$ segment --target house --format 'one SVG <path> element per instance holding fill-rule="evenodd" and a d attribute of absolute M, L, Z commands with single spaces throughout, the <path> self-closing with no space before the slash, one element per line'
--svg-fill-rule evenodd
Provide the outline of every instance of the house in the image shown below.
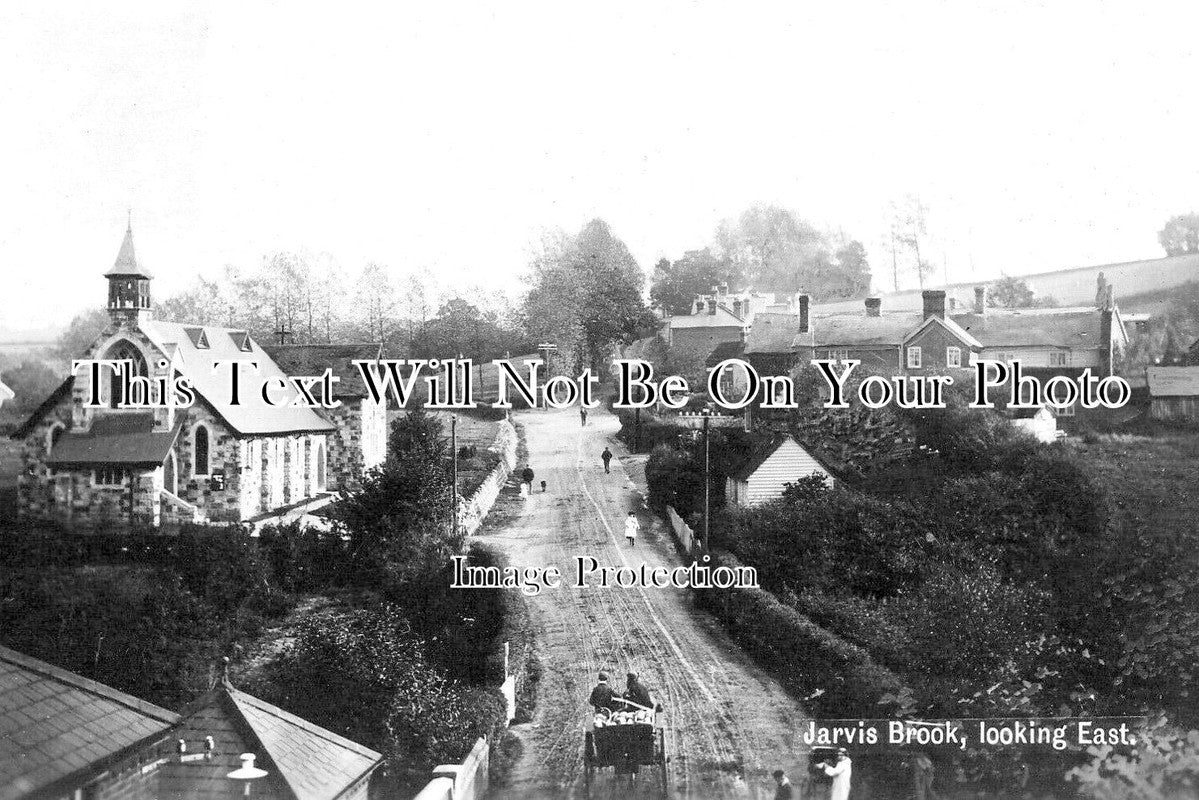
<path fill-rule="evenodd" d="M 1192 421 L 1199 420 L 1199 366 L 1153 366 L 1147 368 L 1147 377 L 1150 399 L 1149 415 L 1154 419 L 1170 421 Z"/>
<path fill-rule="evenodd" d="M 360 487 L 360 478 L 364 472 L 382 464 L 386 458 L 388 434 L 387 407 L 385 403 L 373 403 L 355 361 L 371 361 L 377 364 L 382 358 L 382 343 L 345 344 L 266 345 L 264 349 L 286 373 L 293 375 L 319 375 L 328 367 L 339 381 L 333 387 L 333 398 L 341 403 L 336 408 L 319 410 L 321 414 L 336 425 L 336 430 L 328 435 L 327 470 L 329 490 L 353 490 Z M 323 396 L 318 388 L 314 395 L 323 401 Z"/>
<path fill-rule="evenodd" d="M 171 405 L 171 399 L 151 409 L 119 408 L 121 380 L 113 373 L 96 388 L 104 408 L 90 408 L 91 378 L 87 369 L 65 380 L 11 437 L 22 442 L 23 470 L 18 483 L 18 513 L 24 517 L 44 517 L 88 525 L 104 522 L 151 525 L 184 521 L 242 522 L 267 512 L 331 498 L 327 491 L 329 437 L 339 428 L 312 408 L 290 404 L 298 393 L 286 384 L 287 374 L 245 330 L 164 322 L 152 319 L 151 274 L 136 258 L 131 227 L 126 232 L 114 265 L 107 273 L 109 325 L 77 359 L 111 359 L 125 363 L 137 377 L 155 382 L 187 377 L 196 389 L 196 401 L 188 407 Z M 236 403 L 230 390 L 232 368 L 217 362 L 248 361 L 256 365 L 255 380 L 276 379 L 287 387 L 276 392 L 277 406 L 271 407 L 254 396 Z"/>
<path fill-rule="evenodd" d="M 834 484 L 834 478 L 827 468 L 792 436 L 776 436 L 754 450 L 743 464 L 726 478 L 726 502 L 731 505 L 748 506 L 781 497 L 786 484 L 814 475 L 822 476 L 830 487 Z"/>
<path fill-rule="evenodd" d="M 4 402 L 11 400 L 16 396 L 12 389 L 0 381 L 0 407 L 2 407 Z"/>
<path fill-rule="evenodd" d="M 814 317 L 806 330 L 801 330 L 793 340 L 792 347 L 798 354 L 800 363 L 805 364 L 814 359 L 858 360 L 864 372 L 888 375 L 915 374 L 952 374 L 956 370 L 968 369 L 975 355 L 984 347 L 972 333 L 946 313 L 944 292 L 929 290 L 924 293 L 924 305 L 920 312 L 903 311 L 883 312 L 879 298 L 867 298 L 864 302 L 864 313 L 838 313 Z"/>
<path fill-rule="evenodd" d="M 158 763 L 176 750 L 172 728 L 180 721 L 179 715 L 55 666 L 0 646 L 0 800 L 101 800 L 157 797 Z"/>
<path fill-rule="evenodd" d="M 226 675 L 179 715 L 31 657 L 0 646 L 0 800 L 222 800 L 243 795 L 245 782 L 229 776 L 251 757 L 253 766 L 266 773 L 253 782 L 253 796 L 262 800 L 365 800 L 373 772 L 382 763 L 382 755 L 234 688 Z"/>

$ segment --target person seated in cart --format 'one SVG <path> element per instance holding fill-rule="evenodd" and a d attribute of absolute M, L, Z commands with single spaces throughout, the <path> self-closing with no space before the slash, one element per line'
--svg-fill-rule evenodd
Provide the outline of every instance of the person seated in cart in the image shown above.
<path fill-rule="evenodd" d="M 589 700 L 595 712 L 600 713 L 604 709 L 610 712 L 614 710 L 620 705 L 616 701 L 616 694 L 608 683 L 609 677 L 607 672 L 601 671 L 598 676 L 599 681 L 592 691 Z"/>
<path fill-rule="evenodd" d="M 638 679 L 637 675 L 630 671 L 627 675 L 627 684 L 624 698 L 630 703 L 645 709 L 654 710 L 655 706 L 654 702 L 648 690 Z"/>

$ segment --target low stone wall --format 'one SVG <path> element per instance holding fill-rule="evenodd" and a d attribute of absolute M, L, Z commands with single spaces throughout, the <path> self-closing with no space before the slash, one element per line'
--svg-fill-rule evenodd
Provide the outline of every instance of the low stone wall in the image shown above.
<path fill-rule="evenodd" d="M 467 756 L 461 764 L 440 765 L 433 770 L 434 778 L 416 796 L 413 800 L 479 800 L 486 796 L 488 788 L 489 754 L 489 746 L 486 739 L 479 738 Z"/>
<path fill-rule="evenodd" d="M 507 420 L 499 422 L 499 430 L 495 439 L 488 450 L 499 455 L 499 460 L 488 476 L 471 495 L 461 500 L 459 512 L 460 529 L 468 535 L 473 535 L 481 525 L 494 503 L 516 464 L 518 439 L 514 426 Z"/>

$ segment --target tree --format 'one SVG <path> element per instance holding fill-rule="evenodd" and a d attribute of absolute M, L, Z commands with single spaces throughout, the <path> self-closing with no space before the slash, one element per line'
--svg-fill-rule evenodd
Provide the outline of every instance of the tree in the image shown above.
<path fill-rule="evenodd" d="M 451 483 L 448 447 L 439 421 L 418 407 L 397 419 L 391 428 L 386 463 L 364 475 L 362 489 L 344 502 L 338 518 L 350 537 L 349 555 L 357 580 L 417 604 L 430 594 L 420 590 L 422 580 L 437 580 L 449 558 L 460 549 L 461 541 L 453 538 L 450 531 Z"/>
<path fill-rule="evenodd" d="M 713 286 L 728 282 L 735 290 L 740 288 L 741 278 L 729 257 L 717 258 L 708 247 L 701 250 L 687 251 L 683 257 L 673 262 L 663 258 L 655 265 L 651 283 L 650 296 L 654 305 L 673 315 L 684 315 L 691 312 L 696 296 L 711 292 Z"/>
<path fill-rule="evenodd" d="M 631 340 L 637 330 L 651 324 L 652 318 L 642 299 L 645 276 L 626 246 L 602 219 L 594 219 L 573 236 L 558 234 L 547 238 L 532 263 L 531 289 L 525 299 L 525 320 L 531 335 L 556 342 L 564 364 L 571 363 L 578 370 L 588 366 L 597 369 L 614 343 Z"/>
<path fill-rule="evenodd" d="M 894 227 L 898 243 L 909 248 L 913 257 L 913 268 L 917 275 L 920 288 L 924 288 L 925 277 L 932 272 L 932 264 L 922 255 L 922 243 L 927 251 L 929 233 L 928 228 L 929 207 L 918 195 L 908 194 L 898 206 L 893 207 Z"/>
<path fill-rule="evenodd" d="M 58 356 L 67 361 L 81 356 L 96 340 L 109 324 L 110 320 L 108 312 L 104 307 L 96 307 L 75 315 L 65 331 L 60 335 L 55 349 Z"/>
<path fill-rule="evenodd" d="M 791 292 L 804 290 L 818 300 L 850 297 L 868 288 L 869 280 L 864 248 L 856 241 L 838 247 L 833 238 L 789 210 L 776 206 L 759 206 L 750 207 L 736 220 L 725 220 L 718 227 L 716 235 L 716 256 L 729 261 L 731 274 L 749 286 L 765 291 Z"/>
<path fill-rule="evenodd" d="M 1199 213 L 1192 213 L 1174 216 L 1167 221 L 1162 229 L 1158 234 L 1158 240 L 1168 256 L 1199 253 Z"/>
<path fill-rule="evenodd" d="M 42 361 L 27 360 L 17 367 L 6 370 L 0 375 L 0 379 L 14 392 L 12 410 L 22 415 L 27 415 L 36 409 L 63 381 L 63 376 Z"/>
<path fill-rule="evenodd" d="M 991 307 L 1016 308 L 1050 308 L 1057 306 L 1057 301 L 1049 296 L 1037 298 L 1031 288 L 1024 279 L 1009 276 L 1005 276 L 989 284 L 987 302 Z"/>
<path fill-rule="evenodd" d="M 371 261 L 363 269 L 356 281 L 355 304 L 359 314 L 359 321 L 363 334 L 368 341 L 387 341 L 393 331 L 393 316 L 398 303 L 395 289 L 386 268 Z"/>

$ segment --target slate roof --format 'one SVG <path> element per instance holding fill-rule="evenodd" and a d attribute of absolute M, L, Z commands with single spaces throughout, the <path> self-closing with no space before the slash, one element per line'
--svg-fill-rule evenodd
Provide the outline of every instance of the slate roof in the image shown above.
<path fill-rule="evenodd" d="M 75 779 L 81 779 L 153 736 L 157 737 L 180 719 L 178 715 L 83 677 L 0 646 L 0 800 L 14 800 L 62 782 L 65 787 Z"/>
<path fill-rule="evenodd" d="M 263 402 L 257 387 L 270 377 L 286 378 L 287 373 L 251 338 L 248 351 L 240 348 L 243 330 L 202 326 L 207 347 L 197 347 L 199 326 L 151 320 L 142 324 L 141 329 L 164 353 L 173 345 L 181 362 L 180 370 L 219 416 L 236 432 L 245 435 L 333 431 L 335 426 L 323 418 L 313 408 L 288 406 L 297 393 L 291 389 L 274 391 L 273 396 L 279 399 L 280 405 L 269 406 Z M 243 367 L 241 384 L 242 400 L 241 405 L 231 405 L 229 367 L 213 370 L 216 361 L 252 360 L 258 364 L 258 372 L 254 373 L 247 367 Z"/>
<path fill-rule="evenodd" d="M 356 360 L 380 361 L 383 351 L 381 343 L 350 343 L 342 344 L 270 345 L 262 347 L 284 371 L 292 375 L 319 375 L 327 368 L 332 368 L 333 375 L 341 379 L 334 386 L 334 397 L 366 397 L 369 393 L 359 370 L 352 362 Z"/>
<path fill-rule="evenodd" d="M 107 464 L 152 465 L 161 464 L 175 443 L 183 424 L 184 416 L 180 414 L 174 427 L 168 431 L 154 431 L 153 412 L 121 412 L 97 415 L 86 433 L 63 433 L 53 447 L 47 459 L 47 464 Z"/>
<path fill-rule="evenodd" d="M 855 314 L 837 314 L 813 317 L 811 334 L 801 334 L 794 338 L 794 346 L 836 347 L 841 346 L 880 346 L 897 347 L 908 333 L 922 323 L 924 318 L 922 312 L 884 312 L 876 317 L 860 312 Z"/>
<path fill-rule="evenodd" d="M 135 252 L 131 227 L 130 225 L 127 230 L 114 264 L 104 275 L 109 276 L 138 276 L 146 278 L 153 278 L 152 274 L 138 263 Z"/>
<path fill-rule="evenodd" d="M 799 315 L 790 313 L 758 312 L 754 317 L 753 323 L 746 340 L 745 352 L 748 354 L 790 352 L 793 341 L 799 333 Z"/>
<path fill-rule="evenodd" d="M 381 764 L 382 755 L 235 688 L 223 679 L 211 690 L 190 706 L 178 727 L 178 736 L 189 741 L 202 741 L 204 736 L 214 736 L 217 755 L 210 761 L 187 764 L 170 765 L 163 775 L 163 793 L 197 799 L 225 800 L 229 795 L 228 771 L 236 766 L 239 752 L 253 752 L 257 757 L 255 765 L 269 772 L 257 792 L 261 796 L 284 797 L 293 800 L 334 800 Z"/>
<path fill-rule="evenodd" d="M 1093 349 L 1107 346 L 1101 326 L 1101 313 L 1094 307 L 1072 307 L 1064 308 L 988 310 L 982 315 L 972 313 L 952 315 L 954 320 L 984 343 L 987 348 L 1030 346 L 1050 346 L 1074 349 Z"/>

